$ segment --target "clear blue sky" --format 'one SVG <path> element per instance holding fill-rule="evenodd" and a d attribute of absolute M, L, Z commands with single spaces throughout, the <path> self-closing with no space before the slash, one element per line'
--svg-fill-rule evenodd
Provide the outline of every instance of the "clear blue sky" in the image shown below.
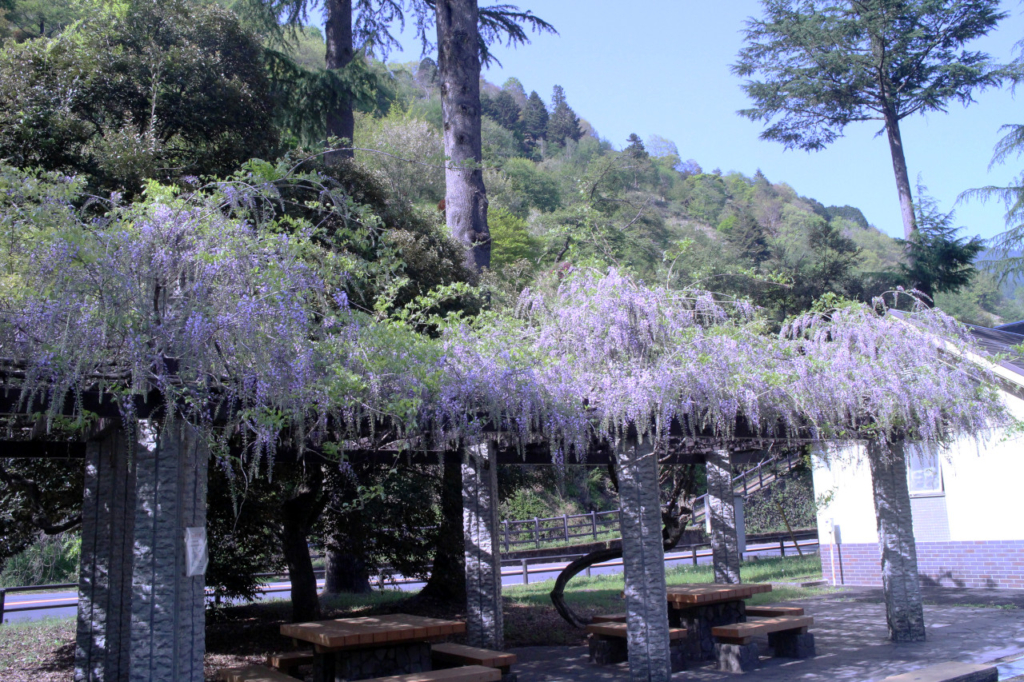
<path fill-rule="evenodd" d="M 675 141 L 683 159 L 694 158 L 705 168 L 753 174 L 758 167 L 772 182 L 786 182 L 799 193 L 826 204 L 858 206 L 873 225 L 894 236 L 903 235 L 888 144 L 872 122 L 848 126 L 845 137 L 822 152 L 783 151 L 781 144 L 759 141 L 761 126 L 734 113 L 749 104 L 730 68 L 741 46 L 744 19 L 760 12 L 758 0 L 729 0 L 713 3 L 690 0 L 647 0 L 625 4 L 618 0 L 504 0 L 532 10 L 555 26 L 560 35 L 534 36 L 532 43 L 514 50 L 498 47 L 494 50 L 502 65 L 485 70 L 484 77 L 499 85 L 513 75 L 549 102 L 553 84 L 563 85 L 570 105 L 619 149 L 632 131 L 645 138 L 654 133 Z M 943 210 L 949 210 L 961 190 L 1011 181 L 1024 162 L 987 170 L 1000 125 L 1024 122 L 1024 111 L 1008 90 L 981 92 L 970 108 L 951 103 L 949 111 L 904 119 L 902 130 L 912 184 L 919 175 Z M 995 32 L 972 46 L 1004 61 L 1013 57 L 1013 44 L 1024 36 L 1024 8 L 1017 2 L 1003 3 L 1010 15 Z M 968 233 L 989 238 L 1003 229 L 1002 205 L 970 203 L 957 206 L 957 222 Z M 391 56 L 395 62 L 420 58 L 420 46 L 410 33 L 402 39 L 405 51 Z"/>

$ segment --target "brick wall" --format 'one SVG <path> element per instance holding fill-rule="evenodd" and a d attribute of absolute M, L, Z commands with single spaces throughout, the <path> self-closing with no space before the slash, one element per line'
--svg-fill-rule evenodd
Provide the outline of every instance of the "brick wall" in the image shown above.
<path fill-rule="evenodd" d="M 918 567 L 923 585 L 938 585 L 952 587 L 1024 589 L 1024 540 L 1009 541 L 945 542 L 917 542 Z M 881 586 L 880 555 L 878 544 L 842 544 L 842 573 L 847 585 Z M 839 552 L 832 546 L 822 543 L 820 550 L 824 578 L 831 581 L 834 561 L 836 581 L 840 580 Z"/>

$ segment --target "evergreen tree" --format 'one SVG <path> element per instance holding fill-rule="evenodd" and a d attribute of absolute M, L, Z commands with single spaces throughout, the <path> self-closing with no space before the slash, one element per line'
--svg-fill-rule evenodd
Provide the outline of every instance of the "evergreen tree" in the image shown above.
<path fill-rule="evenodd" d="M 542 100 L 536 91 L 532 91 L 523 110 L 523 115 L 524 133 L 528 141 L 534 144 L 540 140 L 546 138 L 549 116 L 546 108 Z"/>
<path fill-rule="evenodd" d="M 524 88 L 520 80 L 514 77 L 509 77 L 502 86 L 502 89 L 511 95 L 521 110 L 526 106 L 527 98 Z"/>
<path fill-rule="evenodd" d="M 632 133 L 627 140 L 628 144 L 624 152 L 626 154 L 632 158 L 639 160 L 650 158 L 642 140 L 636 133 Z"/>
<path fill-rule="evenodd" d="M 579 124 L 579 120 L 572 109 L 567 103 L 563 88 L 559 85 L 555 85 L 553 92 L 553 111 L 547 123 L 547 141 L 556 144 L 563 145 L 569 140 L 577 141 L 583 136 Z"/>
<path fill-rule="evenodd" d="M 735 221 L 727 234 L 729 241 L 733 243 L 741 255 L 748 259 L 756 266 L 769 259 L 771 253 L 763 227 L 752 217 L 745 212 L 737 215 Z"/>
<path fill-rule="evenodd" d="M 751 79 L 743 87 L 755 105 L 739 113 L 753 120 L 770 123 L 760 138 L 782 142 L 786 148 L 820 150 L 840 136 L 847 124 L 859 121 L 881 121 L 888 137 L 906 239 L 916 230 L 910 185 L 899 122 L 911 114 L 945 110 L 949 102 L 971 103 L 974 90 L 998 82 L 998 73 L 990 69 L 988 55 L 962 49 L 969 41 L 988 34 L 1004 16 L 997 0 L 865 0 L 837 3 L 832 0 L 762 0 L 765 17 L 747 22 L 746 41 L 733 72 Z"/>
<path fill-rule="evenodd" d="M 500 125 L 509 130 L 518 133 L 521 129 L 521 110 L 510 93 L 506 91 L 501 91 L 494 97 L 481 96 L 481 107 L 483 114 L 489 116 Z"/>
<path fill-rule="evenodd" d="M 925 194 L 925 188 L 919 185 L 917 189 L 919 199 L 915 205 L 918 228 L 909 240 L 900 240 L 907 252 L 909 264 L 901 264 L 900 269 L 908 285 L 917 289 L 931 298 L 938 292 L 955 293 L 970 283 L 977 272 L 973 262 L 984 247 L 984 241 L 977 235 L 968 239 L 956 236 L 962 228 L 953 226 L 954 212 L 941 213 L 935 200 Z"/>

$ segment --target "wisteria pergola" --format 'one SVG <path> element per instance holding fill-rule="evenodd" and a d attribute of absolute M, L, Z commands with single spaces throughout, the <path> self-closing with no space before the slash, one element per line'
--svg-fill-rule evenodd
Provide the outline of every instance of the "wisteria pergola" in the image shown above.
<path fill-rule="evenodd" d="M 76 680 L 203 680 L 205 581 L 186 566 L 186 537 L 205 527 L 207 463 L 212 452 L 229 452 L 253 466 L 329 442 L 349 460 L 396 458 L 375 436 L 388 432 L 404 458 L 460 457 L 462 465 L 469 640 L 480 647 L 502 647 L 500 555 L 497 539 L 497 466 L 503 462 L 613 463 L 619 483 L 631 677 L 636 680 L 669 680 L 670 673 L 658 461 L 707 464 L 716 581 L 739 581 L 739 564 L 729 480 L 733 458 L 780 443 L 868 440 L 879 520 L 890 631 L 897 640 L 923 637 L 923 620 L 910 522 L 903 440 L 941 440 L 957 433 L 978 433 L 1004 414 L 990 375 L 966 359 L 970 341 L 955 322 L 935 311 L 917 309 L 909 321 L 885 314 L 884 305 L 848 304 L 801 317 L 771 334 L 756 310 L 741 301 L 723 301 L 707 293 L 649 286 L 616 272 L 575 271 L 523 295 L 515 312 L 438 322 L 438 339 L 414 331 L 415 311 L 396 320 L 352 310 L 347 303 L 345 257 L 319 249 L 303 232 L 272 230 L 274 187 L 225 183 L 214 190 L 111 209 L 100 225 L 86 224 L 65 199 L 50 202 L 59 229 L 15 243 L 20 286 L 10 287 L 0 317 L 4 414 L 85 420 L 77 438 L 56 443 L 12 430 L 4 444 L 4 456 L 81 455 L 86 466 Z"/>

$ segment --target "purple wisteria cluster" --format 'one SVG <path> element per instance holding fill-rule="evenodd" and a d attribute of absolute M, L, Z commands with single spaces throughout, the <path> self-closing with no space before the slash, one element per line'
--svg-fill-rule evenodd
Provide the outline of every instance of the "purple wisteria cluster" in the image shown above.
<path fill-rule="evenodd" d="M 757 311 L 744 301 L 720 301 L 707 292 L 649 287 L 613 270 L 607 273 L 574 272 L 552 293 L 524 292 L 516 316 L 496 317 L 474 329 L 449 330 L 448 356 L 462 382 L 448 381 L 444 408 L 473 405 L 477 411 L 459 411 L 459 415 L 486 415 L 522 440 L 542 436 L 564 446 L 584 446 L 594 435 L 615 440 L 631 425 L 655 442 L 667 439 L 673 421 L 691 434 L 731 438 L 743 424 L 745 433 L 768 437 L 831 440 L 906 438 L 937 441 L 959 433 L 979 434 L 1007 416 L 990 372 L 967 358 L 977 351 L 961 326 L 939 311 L 917 306 L 906 316 L 890 315 L 881 300 L 871 306 L 854 304 L 822 314 L 808 314 L 785 326 L 781 334 L 767 334 Z M 482 419 L 467 419 L 458 430 L 482 428 Z"/>
<path fill-rule="evenodd" d="M 921 307 L 904 316 L 889 315 L 881 304 L 849 306 L 801 317 L 772 335 L 756 310 L 744 301 L 722 301 L 708 292 L 649 286 L 617 271 L 572 271 L 550 288 L 524 292 L 516 309 L 452 321 L 437 338 L 418 333 L 407 324 L 349 310 L 346 293 L 352 257 L 320 248 L 301 226 L 277 230 L 272 209 L 275 190 L 235 184 L 187 195 L 159 194 L 135 205 L 110 207 L 100 221 L 67 209 L 61 224 L 22 225 L 16 276 L 7 278 L 0 316 L 0 351 L 6 363 L 5 388 L 18 390 L 23 406 L 46 404 L 54 415 L 65 408 L 67 396 L 97 390 L 115 398 L 130 418 L 134 396 L 157 393 L 182 416 L 218 437 L 238 433 L 254 452 L 272 453 L 284 433 L 301 442 L 350 441 L 382 428 L 413 444 L 427 433 L 434 447 L 500 436 L 517 444 L 549 440 L 557 457 L 584 452 L 594 438 L 618 438 L 630 425 L 654 440 L 667 439 L 671 423 L 681 424 L 693 434 L 734 437 L 738 423 L 759 436 L 832 440 L 903 437 L 937 441 L 959 432 L 978 433 L 1006 416 L 989 372 L 968 357 L 977 352 L 960 326 L 940 312 Z"/>

